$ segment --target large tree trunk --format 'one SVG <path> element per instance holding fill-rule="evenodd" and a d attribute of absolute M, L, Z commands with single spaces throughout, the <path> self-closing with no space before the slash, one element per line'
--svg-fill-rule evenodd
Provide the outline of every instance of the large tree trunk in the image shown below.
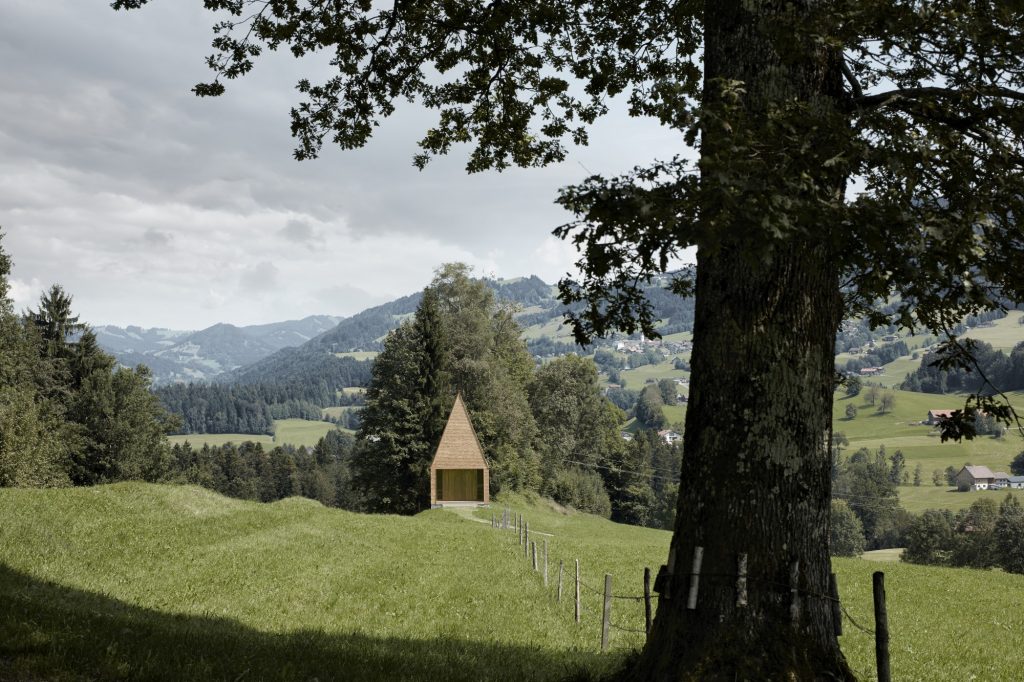
<path fill-rule="evenodd" d="M 804 236 L 782 239 L 765 249 L 766 238 L 756 239 L 758 217 L 709 207 L 704 219 L 717 238 L 708 245 L 699 245 L 692 371 L 677 519 L 670 554 L 674 559 L 648 644 L 628 677 L 639 680 L 853 679 L 837 643 L 829 594 L 830 459 L 826 439 L 830 428 L 834 373 L 834 340 L 842 312 L 836 260 L 824 238 L 830 226 L 811 226 Z M 717 77 L 744 81 L 743 118 L 756 126 L 772 104 L 794 99 L 805 102 L 839 95 L 838 63 L 834 54 L 810 52 L 803 61 L 781 60 L 763 28 L 778 6 L 748 2 L 707 2 L 705 12 L 706 101 L 716 91 L 711 81 Z M 695 548 L 704 548 L 695 608 L 688 608 Z M 703 131 L 703 156 L 721 153 L 725 134 Z M 738 605 L 737 576 L 740 555 L 746 555 L 746 604 Z M 842 179 L 833 180 L 836 192 L 842 192 Z"/>

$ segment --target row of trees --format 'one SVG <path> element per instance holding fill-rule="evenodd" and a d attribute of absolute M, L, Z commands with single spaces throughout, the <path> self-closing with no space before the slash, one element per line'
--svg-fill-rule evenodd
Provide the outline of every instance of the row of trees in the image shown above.
<path fill-rule="evenodd" d="M 174 445 L 158 480 L 199 485 L 231 497 L 263 502 L 269 502 L 293 496 L 301 496 L 320 501 L 323 505 L 352 509 L 359 508 L 359 497 L 351 484 L 350 462 L 354 443 L 353 437 L 340 431 L 330 431 L 312 449 L 278 446 L 266 451 L 261 443 L 248 442 L 212 447 L 208 445 L 196 450 L 188 443 Z"/>
<path fill-rule="evenodd" d="M 1008 494 L 1000 505 L 990 498 L 977 499 L 969 508 L 956 513 L 946 510 L 927 510 L 911 524 L 906 535 L 906 548 L 902 556 L 904 561 L 922 564 L 984 568 L 999 567 L 1008 572 L 1024 574 L 1024 509 L 1018 499 Z"/>
<path fill-rule="evenodd" d="M 362 403 L 362 394 L 341 392 L 337 380 L 362 382 L 355 385 L 365 385 L 369 378 L 369 362 L 345 358 L 352 367 L 367 367 L 365 379 L 358 370 L 353 375 L 347 374 L 332 381 L 322 377 L 316 380 L 306 381 L 299 380 L 225 384 L 173 384 L 156 388 L 155 393 L 167 409 L 180 417 L 179 434 L 212 433 L 273 434 L 273 420 L 295 418 L 320 420 L 322 407 L 358 405 Z"/>
<path fill-rule="evenodd" d="M 151 373 L 143 365 L 133 369 L 117 367 L 115 359 L 98 348 L 95 336 L 72 312 L 72 297 L 56 284 L 42 295 L 38 308 L 16 315 L 9 294 L 8 278 L 13 264 L 3 248 L 0 233 L 0 486 L 39 486 L 44 487 L 93 484 L 128 478 L 154 480 L 165 467 L 168 454 L 165 434 L 176 427 L 176 421 L 150 392 Z"/>
<path fill-rule="evenodd" d="M 991 393 L 995 390 L 1008 391 L 1024 389 L 1024 342 L 1017 344 L 1008 355 L 985 342 L 974 342 L 972 346 L 972 354 L 977 366 L 942 368 L 939 363 L 943 356 L 932 351 L 923 356 L 920 368 L 907 376 L 901 386 L 905 390 L 942 394 L 960 392 L 972 392 Z M 985 383 L 986 378 L 991 385 Z"/>

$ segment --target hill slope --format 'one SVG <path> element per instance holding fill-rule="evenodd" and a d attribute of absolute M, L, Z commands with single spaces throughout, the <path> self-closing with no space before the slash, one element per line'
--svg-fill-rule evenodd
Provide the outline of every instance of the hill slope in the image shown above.
<path fill-rule="evenodd" d="M 584 589 L 583 623 L 573 623 L 571 601 L 558 602 L 524 560 L 515 536 L 437 509 L 415 517 L 367 516 L 331 510 L 298 498 L 267 505 L 229 500 L 194 487 L 121 484 L 93 488 L 62 490 L 0 490 L 0 601 L 0 679 L 380 680 L 557 680 L 575 672 L 605 670 L 640 641 L 641 635 L 613 630 L 613 656 L 598 656 L 600 597 Z M 992 572 L 887 565 L 894 675 L 901 680 L 977 679 L 1014 680 L 1018 671 L 990 652 L 1020 651 L 1024 645 L 1024 613 L 1012 606 L 1024 600 L 1024 577 Z M 656 568 L 666 555 L 669 533 L 629 527 L 517 498 L 509 500 L 549 542 L 552 566 L 580 557 L 585 585 L 599 585 L 603 572 L 615 575 L 615 594 L 638 594 L 643 565 Z M 870 573 L 881 565 L 865 561 L 835 561 L 845 606 L 860 623 L 870 624 Z M 873 638 L 849 626 L 841 641 L 853 667 L 866 677 L 871 673 Z M 634 629 L 641 621 L 637 603 L 616 599 L 612 623 Z"/>
<path fill-rule="evenodd" d="M 179 381 L 199 381 L 209 379 L 236 368 L 253 363 L 283 348 L 299 346 L 336 325 L 341 318 L 317 314 L 298 320 L 242 327 L 221 323 L 199 331 L 179 331 L 155 328 L 147 329 L 131 326 L 124 328 L 108 325 L 93 328 L 99 345 L 126 366 L 145 364 L 152 370 L 157 384 Z"/>

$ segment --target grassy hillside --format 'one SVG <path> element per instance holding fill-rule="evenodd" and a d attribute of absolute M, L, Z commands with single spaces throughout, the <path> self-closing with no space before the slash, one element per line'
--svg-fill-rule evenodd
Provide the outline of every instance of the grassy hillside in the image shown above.
<path fill-rule="evenodd" d="M 941 443 L 937 429 L 919 423 L 926 418 L 929 409 L 954 409 L 963 407 L 963 397 L 956 395 L 936 395 L 894 390 L 895 404 L 891 412 L 881 414 L 866 402 L 866 392 L 851 398 L 837 393 L 833 408 L 833 431 L 844 433 L 851 443 L 845 450 L 847 454 L 864 446 L 874 451 L 884 444 L 888 455 L 900 449 L 906 458 L 907 470 L 912 477 L 915 466 L 920 462 L 923 470 L 922 486 L 900 486 L 900 495 L 903 505 L 910 511 L 919 512 L 929 508 L 962 509 L 980 496 L 995 495 L 1001 500 L 1006 494 L 997 492 L 955 493 L 946 485 L 937 487 L 932 484 L 932 473 L 935 469 L 944 470 L 948 465 L 958 469 L 966 463 L 989 466 L 993 470 L 1007 471 L 1012 458 L 1024 449 L 1024 438 L 1013 429 L 1003 438 L 997 439 L 987 436 L 981 436 L 970 441 Z M 1024 411 L 1024 395 L 1016 393 L 1009 395 L 1017 409 Z M 844 417 L 847 404 L 854 404 L 858 409 L 858 416 L 852 420 Z"/>
<path fill-rule="evenodd" d="M 605 572 L 614 574 L 616 594 L 639 594 L 642 568 L 665 560 L 669 533 L 623 526 L 521 498 L 509 499 L 537 531 L 549 533 L 552 583 L 548 590 L 523 557 L 514 535 L 440 509 L 411 518 L 355 515 L 294 498 L 268 505 L 230 500 L 194 487 L 119 484 L 85 490 L 0 490 L 0 644 L 0 679 L 303 680 L 553 680 L 606 670 L 640 642 L 640 635 L 613 630 L 611 655 L 599 655 L 599 597 L 585 590 L 583 624 L 574 624 L 569 600 L 558 605 L 553 598 L 557 559 L 581 558 L 585 583 L 598 587 Z M 1024 649 L 1024 611 L 1010 606 L 1024 601 L 1024 576 L 845 560 L 836 562 L 843 602 L 856 620 L 870 626 L 870 573 L 883 565 L 887 573 L 894 677 L 901 680 L 969 679 L 1012 680 L 1019 673 L 1000 654 Z M 848 625 L 841 643 L 855 669 L 871 679 L 873 638 Z M 613 623 L 634 628 L 643 623 L 637 604 L 616 599 Z"/>

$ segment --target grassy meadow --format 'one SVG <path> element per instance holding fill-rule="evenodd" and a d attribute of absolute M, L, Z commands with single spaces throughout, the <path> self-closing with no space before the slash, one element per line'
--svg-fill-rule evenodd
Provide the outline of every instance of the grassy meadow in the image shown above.
<path fill-rule="evenodd" d="M 641 642 L 641 635 L 613 629 L 611 654 L 599 654 L 600 596 L 591 592 L 611 572 L 615 594 L 639 594 L 643 566 L 657 567 L 667 556 L 668 532 L 622 526 L 533 499 L 506 498 L 549 543 L 550 587 L 530 568 L 513 533 L 489 528 L 490 509 L 460 514 L 438 509 L 412 517 L 357 515 L 296 498 L 268 504 L 231 500 L 198 488 L 125 483 L 108 486 L 59 490 L 0 489 L 0 646 L 0 679 L 295 680 L 538 680 L 583 679 L 612 669 Z M 858 623 L 871 626 L 871 572 L 886 570 L 894 680 L 1014 680 L 1018 673 L 1002 654 L 1024 650 L 1024 611 L 1011 605 L 1024 602 L 1024 576 L 848 559 L 834 561 L 845 606 Z M 583 623 L 573 623 L 571 602 L 553 599 L 558 559 L 570 566 L 580 557 L 584 584 Z M 840 641 L 852 665 L 866 681 L 873 678 L 873 638 L 848 624 Z M 612 623 L 635 629 L 643 624 L 638 603 L 615 600 Z"/>
<path fill-rule="evenodd" d="M 927 509 L 963 509 L 981 497 L 991 497 L 1001 502 L 1007 491 L 979 491 L 967 493 L 954 492 L 948 485 L 934 486 L 932 480 L 933 471 L 951 466 L 958 470 L 966 463 L 987 466 L 994 471 L 1008 471 L 1010 460 L 1024 449 L 1024 440 L 1018 432 L 1011 429 L 1002 439 L 980 436 L 972 440 L 941 442 L 937 429 L 920 423 L 925 420 L 929 409 L 955 409 L 963 407 L 963 395 L 939 395 L 893 390 L 895 403 L 892 411 L 882 415 L 866 401 L 866 390 L 856 397 L 848 397 L 837 391 L 833 407 L 833 430 L 844 434 L 850 442 L 843 450 L 847 454 L 862 447 L 875 451 L 883 444 L 889 456 L 899 449 L 906 458 L 906 469 L 911 477 L 918 462 L 922 467 L 922 486 L 904 485 L 899 488 L 901 503 L 908 511 L 919 513 Z M 1017 392 L 1009 395 L 1012 403 L 1019 409 L 1024 408 L 1024 394 Z M 847 404 L 855 404 L 859 414 L 853 419 L 845 418 Z M 1011 491 L 1024 501 L 1024 491 Z"/>
<path fill-rule="evenodd" d="M 312 447 L 328 432 L 337 428 L 334 424 L 328 422 L 298 419 L 274 420 L 275 432 L 273 436 L 262 434 L 195 434 L 168 436 L 170 444 L 189 442 L 195 448 L 200 448 L 205 444 L 219 446 L 229 443 L 239 444 L 246 441 L 250 441 L 263 444 L 265 448 L 288 444 L 297 447 L 301 446 Z M 328 410 L 345 408 L 327 408 Z"/>

